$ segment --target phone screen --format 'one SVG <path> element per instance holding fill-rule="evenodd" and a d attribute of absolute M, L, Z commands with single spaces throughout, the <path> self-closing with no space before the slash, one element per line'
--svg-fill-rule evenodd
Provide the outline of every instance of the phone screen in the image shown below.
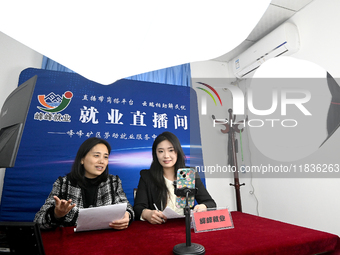
<path fill-rule="evenodd" d="M 185 187 L 191 188 L 195 188 L 195 170 L 192 168 L 182 168 L 177 170 L 177 181 L 176 188 L 179 189 Z M 179 208 L 185 208 L 186 204 L 186 197 L 181 197 L 177 196 L 176 199 L 176 207 Z M 189 207 L 193 207 L 194 205 L 195 196 L 193 195 L 189 195 L 188 200 Z"/>

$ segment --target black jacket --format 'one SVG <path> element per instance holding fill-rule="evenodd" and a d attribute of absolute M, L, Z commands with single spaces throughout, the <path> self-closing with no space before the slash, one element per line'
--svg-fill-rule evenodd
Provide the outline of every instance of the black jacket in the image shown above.
<path fill-rule="evenodd" d="M 155 184 L 153 183 L 151 175 L 149 170 L 140 170 L 140 178 L 134 204 L 135 220 L 139 220 L 142 212 L 144 209 L 148 209 L 153 210 L 155 209 L 153 204 L 155 203 L 157 207 L 161 210 L 166 209 L 161 207 L 161 202 L 158 198 L 158 192 Z M 196 175 L 195 182 L 195 187 L 198 189 L 195 198 L 198 204 L 205 204 L 209 208 L 215 208 L 216 204 L 215 202 L 207 191 L 204 185 L 198 175 Z"/>

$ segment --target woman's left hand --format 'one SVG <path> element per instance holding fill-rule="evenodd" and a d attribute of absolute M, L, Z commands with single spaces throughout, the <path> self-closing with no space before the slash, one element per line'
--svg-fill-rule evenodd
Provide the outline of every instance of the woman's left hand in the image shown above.
<path fill-rule="evenodd" d="M 130 215 L 126 210 L 124 217 L 120 220 L 118 220 L 114 221 L 109 224 L 110 227 L 118 230 L 126 229 L 128 227 L 130 219 L 130 218 L 129 214 Z"/>
<path fill-rule="evenodd" d="M 193 210 L 195 211 L 193 212 L 197 212 L 206 211 L 207 208 L 205 204 L 199 204 L 195 206 Z"/>

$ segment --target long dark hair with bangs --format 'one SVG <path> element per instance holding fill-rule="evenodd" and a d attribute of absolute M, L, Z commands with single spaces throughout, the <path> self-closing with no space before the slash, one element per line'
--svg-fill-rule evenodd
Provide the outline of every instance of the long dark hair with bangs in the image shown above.
<path fill-rule="evenodd" d="M 72 184 L 78 184 L 80 187 L 85 188 L 85 169 L 83 164 L 81 164 L 81 161 L 88 153 L 93 147 L 99 144 L 103 144 L 107 147 L 109 155 L 111 152 L 111 146 L 106 140 L 95 137 L 91 137 L 84 141 L 80 146 L 76 155 L 71 171 L 68 175 Z M 100 175 L 98 179 L 98 183 L 102 182 L 107 180 L 109 174 L 108 167 L 109 166 L 107 166 L 104 172 Z"/>
<path fill-rule="evenodd" d="M 184 168 L 186 159 L 185 155 L 182 148 L 179 140 L 176 135 L 172 133 L 167 131 L 162 133 L 158 135 L 153 144 L 152 149 L 152 154 L 153 160 L 150 167 L 150 172 L 154 182 L 158 190 L 159 197 L 158 198 L 162 203 L 162 211 L 166 207 L 168 194 L 168 190 L 163 176 L 163 168 L 159 162 L 157 156 L 157 151 L 156 151 L 158 144 L 166 140 L 167 140 L 172 144 L 174 149 L 177 154 L 177 160 L 174 166 L 174 176 L 176 179 L 177 170 L 180 168 Z"/>

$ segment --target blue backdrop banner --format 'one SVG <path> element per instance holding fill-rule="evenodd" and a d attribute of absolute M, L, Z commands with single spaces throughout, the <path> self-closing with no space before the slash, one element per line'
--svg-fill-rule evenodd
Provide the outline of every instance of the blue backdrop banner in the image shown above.
<path fill-rule="evenodd" d="M 43 204 L 49 193 L 55 180 L 60 176 L 66 175 L 70 170 L 77 151 L 81 143 L 89 137 L 97 136 L 107 140 L 112 145 L 112 150 L 109 160 L 109 173 L 118 175 L 122 180 L 123 188 L 131 204 L 133 204 L 133 190 L 138 184 L 140 170 L 149 168 L 152 159 L 151 150 L 152 143 L 157 135 L 165 131 L 170 131 L 177 135 L 187 156 L 187 166 L 203 165 L 200 138 L 196 93 L 192 88 L 188 87 L 160 84 L 123 79 L 106 86 L 90 81 L 75 73 L 71 73 L 29 68 L 23 71 L 19 78 L 19 85 L 35 75 L 38 76 L 34 93 L 28 114 L 15 166 L 6 170 L 0 210 L 0 221 L 32 221 L 35 214 Z"/>

